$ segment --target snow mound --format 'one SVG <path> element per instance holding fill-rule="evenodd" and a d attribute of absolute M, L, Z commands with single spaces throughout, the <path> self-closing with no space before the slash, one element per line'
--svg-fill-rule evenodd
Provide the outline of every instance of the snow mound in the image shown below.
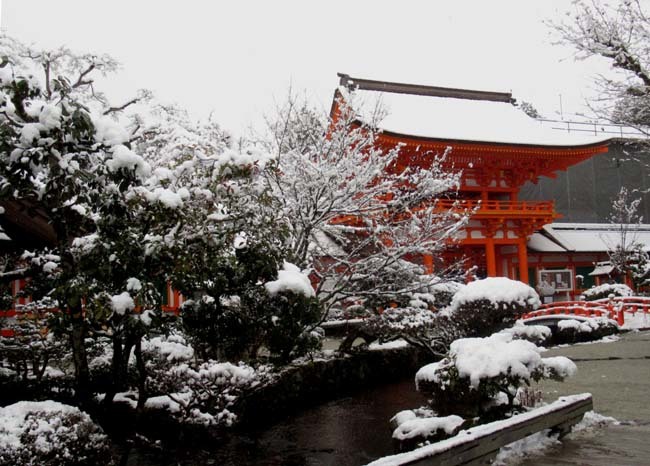
<path fill-rule="evenodd" d="M 464 421 L 462 417 L 455 415 L 443 417 L 416 418 L 405 420 L 394 430 L 392 437 L 398 440 L 404 440 L 419 437 L 429 437 L 434 435 L 441 430 L 450 436 Z"/>

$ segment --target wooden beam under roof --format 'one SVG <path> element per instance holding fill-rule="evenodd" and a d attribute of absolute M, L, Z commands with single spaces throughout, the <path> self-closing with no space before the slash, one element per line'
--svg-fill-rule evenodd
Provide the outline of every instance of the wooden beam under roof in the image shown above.
<path fill-rule="evenodd" d="M 471 100 L 479 100 L 508 103 L 513 104 L 516 102 L 511 93 L 462 89 L 391 82 L 365 79 L 353 78 L 346 74 L 341 73 L 337 73 L 340 79 L 340 85 L 352 90 L 356 89 L 385 92 L 437 97 L 453 98 Z"/>

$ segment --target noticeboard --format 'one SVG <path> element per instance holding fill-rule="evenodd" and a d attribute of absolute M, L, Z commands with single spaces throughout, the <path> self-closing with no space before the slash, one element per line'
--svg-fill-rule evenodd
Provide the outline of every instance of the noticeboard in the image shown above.
<path fill-rule="evenodd" d="M 566 291 L 571 291 L 573 288 L 573 271 L 569 269 L 563 269 L 561 270 L 543 270 L 539 271 L 538 284 L 539 288 L 546 287 L 553 288 L 555 292 Z"/>

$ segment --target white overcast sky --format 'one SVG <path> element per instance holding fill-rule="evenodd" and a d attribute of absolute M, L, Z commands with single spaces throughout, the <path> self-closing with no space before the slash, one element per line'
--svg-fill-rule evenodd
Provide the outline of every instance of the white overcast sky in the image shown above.
<path fill-rule="evenodd" d="M 607 72 L 608 64 L 598 59 L 575 62 L 572 49 L 554 44 L 544 20 L 563 17 L 572 8 L 570 0 L 490 0 L 421 1 L 345 0 L 312 1 L 264 0 L 215 1 L 189 0 L 1 0 L 3 30 L 24 42 L 51 49 L 63 44 L 79 52 L 109 53 L 122 63 L 123 69 L 102 86 L 116 100 L 130 96 L 139 88 L 150 88 L 161 100 L 178 102 L 199 117 L 213 111 L 223 127 L 239 135 L 250 124 L 259 124 L 262 113 L 270 113 L 275 101 L 281 101 L 290 87 L 306 95 L 318 105 L 328 110 L 339 71 L 356 77 L 488 90 L 512 91 L 516 99 L 529 101 L 546 117 L 558 119 L 561 93 L 565 118 L 573 112 L 583 111 L 584 99 L 592 95 L 591 84 L 594 73 Z"/>

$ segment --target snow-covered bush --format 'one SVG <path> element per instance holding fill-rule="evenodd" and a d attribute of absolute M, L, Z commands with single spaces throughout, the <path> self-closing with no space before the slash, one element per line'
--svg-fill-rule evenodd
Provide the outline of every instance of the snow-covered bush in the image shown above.
<path fill-rule="evenodd" d="M 557 325 L 557 331 L 555 337 L 556 343 L 573 343 L 597 340 L 605 336 L 613 334 L 618 332 L 618 325 L 613 321 L 605 317 L 592 317 L 594 318 L 574 319 L 568 319 L 559 321 Z"/>
<path fill-rule="evenodd" d="M 485 338 L 471 338 L 455 340 L 451 345 L 448 356 L 438 362 L 427 365 L 421 368 L 416 375 L 416 388 L 430 398 L 433 410 L 440 415 L 455 414 L 470 416 L 484 413 L 486 407 L 499 396 L 505 395 L 508 401 L 507 408 L 512 410 L 518 388 L 544 378 L 563 379 L 574 374 L 576 370 L 575 364 L 565 357 L 542 358 L 539 353 L 543 350 L 529 341 L 513 339 L 512 334 L 498 333 Z"/>
<path fill-rule="evenodd" d="M 83 466 L 91 464 L 102 465 L 116 464 L 116 459 L 111 452 L 109 439 L 102 430 L 88 415 L 77 408 L 52 401 L 41 402 L 19 402 L 0 409 L 0 465 L 5 466 Z"/>
<path fill-rule="evenodd" d="M 436 309 L 441 310 L 447 308 L 451 303 L 454 297 L 465 285 L 465 284 L 453 281 L 447 281 L 449 282 L 436 283 L 429 286 L 428 289 L 429 293 L 433 296 L 433 304 Z"/>
<path fill-rule="evenodd" d="M 274 363 L 285 364 L 294 359 L 320 349 L 323 336 L 322 329 L 315 327 L 321 316 L 321 306 L 316 298 L 284 292 L 271 298 L 266 304 L 266 308 L 271 314 L 270 323 L 264 331 L 265 339 L 264 345 L 268 349 L 271 359 Z"/>
<path fill-rule="evenodd" d="M 445 354 L 451 341 L 461 336 L 447 314 L 441 314 L 435 311 L 446 307 L 456 292 L 465 285 L 451 281 L 443 281 L 438 277 L 422 276 L 419 281 L 419 286 L 411 290 L 407 289 L 395 293 L 394 300 L 389 307 L 380 312 L 375 309 L 366 309 L 369 299 L 357 305 L 365 310 L 363 324 L 347 335 L 340 347 L 340 351 L 349 351 L 353 342 L 358 338 L 362 338 L 368 343 L 378 339 L 381 343 L 397 339 L 403 339 L 412 345 L 439 357 Z"/>
<path fill-rule="evenodd" d="M 320 346 L 320 338 L 313 331 L 320 318 L 320 306 L 307 276 L 294 266 L 285 262 L 280 270 L 274 268 L 275 261 L 272 255 L 254 251 L 251 247 L 234 261 L 210 272 L 222 274 L 221 290 L 216 283 L 210 284 L 210 291 L 222 294 L 218 299 L 208 294 L 198 299 L 184 303 L 181 314 L 183 327 L 199 355 L 204 359 L 213 358 L 221 360 L 254 360 L 262 348 L 268 349 L 273 360 L 284 363 Z"/>
<path fill-rule="evenodd" d="M 550 339 L 552 335 L 552 331 L 549 327 L 542 325 L 526 325 L 521 321 L 517 321 L 514 326 L 505 329 L 498 333 L 511 334 L 513 339 L 527 340 L 537 345 L 542 345 Z"/>
<path fill-rule="evenodd" d="M 143 406 L 148 409 L 164 409 L 182 423 L 197 424 L 209 426 L 231 426 L 237 419 L 235 405 L 241 396 L 272 377 L 268 366 L 252 367 L 243 363 L 237 365 L 226 362 L 208 361 L 201 363 L 196 362 L 194 350 L 180 334 L 152 338 L 143 341 L 143 351 L 146 355 L 148 376 L 147 383 L 147 392 L 151 395 Z"/>
<path fill-rule="evenodd" d="M 533 288 L 521 282 L 502 277 L 494 277 L 474 281 L 469 283 L 455 294 L 449 307 L 446 311 L 453 322 L 457 327 L 460 335 L 469 337 L 476 336 L 487 336 L 494 332 L 514 324 L 518 316 L 537 307 L 541 304 L 538 295 Z"/>
<path fill-rule="evenodd" d="M 195 353 L 194 348 L 190 345 L 182 334 L 174 332 L 168 335 L 148 338 L 143 339 L 142 346 L 142 350 L 146 364 L 148 377 L 146 383 L 147 393 L 155 395 L 172 391 L 177 391 L 178 388 L 177 381 L 170 377 L 170 370 L 174 367 L 180 364 L 192 364 L 195 360 Z"/>
<path fill-rule="evenodd" d="M 48 374 L 48 366 L 60 364 L 69 352 L 69 345 L 67 341 L 57 337 L 47 329 L 49 314 L 53 304 L 45 305 L 41 303 L 31 303 L 17 307 L 15 318 L 7 322 L 4 327 L 12 332 L 12 336 L 0 337 L 0 354 L 7 365 L 19 375 L 24 382 L 30 380 L 40 383 L 45 375 Z"/>
<path fill-rule="evenodd" d="M 447 317 L 439 315 L 428 309 L 409 307 L 401 308 L 389 308 L 382 313 L 364 320 L 360 334 L 371 339 L 377 339 L 382 343 L 400 338 L 412 345 L 438 357 L 446 353 L 447 346 L 456 334 L 448 337 L 444 334 Z"/>
<path fill-rule="evenodd" d="M 592 301 L 607 298 L 611 295 L 615 297 L 628 297 L 634 294 L 633 290 L 626 285 L 614 283 L 615 284 L 604 284 L 587 289 L 583 293 L 584 299 L 587 301 Z"/>

